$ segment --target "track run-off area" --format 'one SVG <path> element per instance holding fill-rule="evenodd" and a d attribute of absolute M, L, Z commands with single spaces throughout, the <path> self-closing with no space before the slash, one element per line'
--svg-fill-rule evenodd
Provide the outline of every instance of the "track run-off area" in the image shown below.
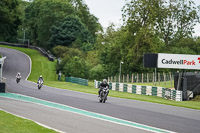
<path fill-rule="evenodd" d="M 78 132 L 92 133 L 109 132 L 109 133 L 134 132 L 140 133 L 147 132 L 178 132 L 183 133 L 196 132 L 200 132 L 199 124 L 200 122 L 200 110 L 189 109 L 185 108 L 140 101 L 109 97 L 107 103 L 103 104 L 98 102 L 98 98 L 97 95 L 90 94 L 55 88 L 51 87 L 45 86 L 40 90 L 37 90 L 37 85 L 34 83 L 26 80 L 30 73 L 31 67 L 31 61 L 29 57 L 20 51 L 0 47 L 0 52 L 2 55 L 7 57 L 4 64 L 3 75 L 6 79 L 7 89 L 7 93 L 0 93 L 0 109 L 29 119 L 61 132 L 77 133 Z M 16 85 L 15 77 L 18 71 L 22 74 L 22 79 L 20 83 Z M 38 73 L 41 71 L 38 67 Z"/>

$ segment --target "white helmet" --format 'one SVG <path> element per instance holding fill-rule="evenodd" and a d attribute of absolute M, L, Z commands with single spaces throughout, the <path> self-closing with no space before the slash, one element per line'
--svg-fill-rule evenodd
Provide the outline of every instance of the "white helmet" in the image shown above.
<path fill-rule="evenodd" d="M 39 76 L 42 77 L 42 75 Z"/>
<path fill-rule="evenodd" d="M 20 75 L 20 72 L 18 72 L 18 75 Z"/>
<path fill-rule="evenodd" d="M 107 83 L 107 80 L 105 79 L 103 79 L 103 83 Z"/>

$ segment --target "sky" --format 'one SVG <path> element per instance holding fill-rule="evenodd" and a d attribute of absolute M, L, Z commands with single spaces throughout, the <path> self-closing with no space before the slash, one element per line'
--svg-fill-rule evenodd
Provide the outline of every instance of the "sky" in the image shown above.
<path fill-rule="evenodd" d="M 122 11 L 121 11 L 126 2 L 124 1 L 126 0 L 85 0 L 85 2 L 88 6 L 90 10 L 90 12 L 96 16 L 98 19 L 99 17 L 99 21 L 103 27 L 104 28 L 108 27 L 110 23 L 114 23 L 116 25 L 120 26 L 122 23 Z M 197 24 L 194 28 L 195 34 L 194 32 L 194 36 L 200 36 L 200 24 Z M 200 0 L 192 0 L 194 1 L 196 5 L 200 5 Z"/>

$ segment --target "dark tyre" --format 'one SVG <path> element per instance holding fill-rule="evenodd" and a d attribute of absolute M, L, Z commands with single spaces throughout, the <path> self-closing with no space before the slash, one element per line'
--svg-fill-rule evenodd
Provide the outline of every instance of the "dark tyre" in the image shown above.
<path fill-rule="evenodd" d="M 103 103 L 105 103 L 107 99 L 107 95 L 109 94 L 105 94 L 103 98 Z"/>
<path fill-rule="evenodd" d="M 102 97 L 102 92 L 100 93 L 99 102 L 102 103 L 103 99 L 102 100 L 103 95 Z"/>
<path fill-rule="evenodd" d="M 16 79 L 17 84 L 18 84 L 20 80 L 18 79 Z"/>

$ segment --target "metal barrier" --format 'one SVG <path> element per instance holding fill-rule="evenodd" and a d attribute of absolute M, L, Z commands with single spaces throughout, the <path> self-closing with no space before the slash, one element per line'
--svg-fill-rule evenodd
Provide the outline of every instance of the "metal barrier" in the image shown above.
<path fill-rule="evenodd" d="M 131 93 L 135 94 L 144 95 L 156 96 L 161 97 L 167 99 L 178 101 L 182 101 L 183 100 L 182 95 L 182 91 L 174 90 L 169 89 L 167 88 L 152 86 L 145 86 L 129 84 L 123 83 L 113 82 L 109 82 L 109 87 L 110 85 L 111 90 L 116 91 Z M 95 79 L 94 84 L 95 88 L 98 88 L 100 83 L 100 81 L 96 81 Z"/>
<path fill-rule="evenodd" d="M 88 80 L 86 79 L 74 77 L 66 77 L 66 82 L 76 83 L 80 85 L 88 86 Z"/>
<path fill-rule="evenodd" d="M 1 45 L 5 45 L 9 46 L 20 47 L 26 48 L 35 49 L 42 53 L 43 56 L 47 57 L 50 61 L 54 61 L 55 57 L 48 51 L 47 51 L 44 49 L 37 46 L 27 45 L 18 44 L 14 43 L 2 42 L 0 42 Z"/>

